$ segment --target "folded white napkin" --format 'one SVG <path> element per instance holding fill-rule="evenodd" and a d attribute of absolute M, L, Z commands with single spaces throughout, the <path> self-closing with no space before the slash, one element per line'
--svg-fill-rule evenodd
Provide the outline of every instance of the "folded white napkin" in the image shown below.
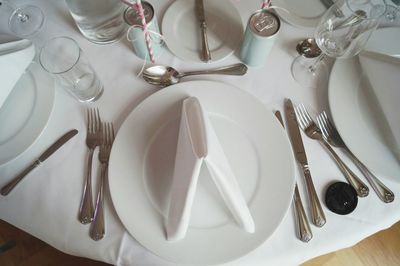
<path fill-rule="evenodd" d="M 31 41 L 27 40 L 17 40 L 19 41 L 14 41 L 0 44 L 0 78 L 1 82 L 0 97 L 0 109 L 3 104 L 10 93 L 19 79 L 34 57 L 35 53 L 34 46 Z"/>
<path fill-rule="evenodd" d="M 241 192 L 238 184 L 208 117 L 204 112 L 197 98 L 193 97 L 188 97 L 183 102 L 175 164 L 169 209 L 166 223 L 167 239 L 171 241 L 179 240 L 184 238 L 188 228 L 192 206 L 196 189 L 201 166 L 204 162 L 208 169 L 212 178 L 226 205 L 232 214 L 237 223 L 247 232 L 252 233 L 255 231 L 255 225 L 245 200 Z"/>
<path fill-rule="evenodd" d="M 400 161 L 400 83 L 400 58 L 398 58 L 382 54 L 371 52 L 362 52 L 359 56 L 361 66 L 371 85 L 374 93 L 387 122 L 388 127 L 390 130 L 389 139 L 388 140 L 391 148 Z"/>

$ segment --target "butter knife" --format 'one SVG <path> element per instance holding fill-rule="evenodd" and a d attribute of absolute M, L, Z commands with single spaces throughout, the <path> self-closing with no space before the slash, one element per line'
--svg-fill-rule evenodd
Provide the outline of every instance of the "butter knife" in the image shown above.
<path fill-rule="evenodd" d="M 38 166 L 47 159 L 56 151 L 73 137 L 78 133 L 78 130 L 74 129 L 73 129 L 62 136 L 40 155 L 40 157 L 24 170 L 17 176 L 4 186 L 0 189 L 0 194 L 4 196 L 8 195 L 21 180 L 30 172 Z"/>
<path fill-rule="evenodd" d="M 312 221 L 316 226 L 321 227 L 326 223 L 326 219 L 319 200 L 313 183 L 305 151 L 300 132 L 297 121 L 296 116 L 293 105 L 290 99 L 285 99 L 285 115 L 286 117 L 289 135 L 294 153 L 295 157 L 297 161 L 300 165 L 302 169 L 306 183 L 308 195 L 310 203 L 312 210 Z"/>
<path fill-rule="evenodd" d="M 312 238 L 313 237 L 311 229 L 308 221 L 305 212 L 300 195 L 297 184 L 297 182 L 296 181 L 295 188 L 293 197 L 293 201 L 295 209 L 296 221 L 298 238 L 302 241 L 305 242 L 309 242 Z M 280 111 L 276 111 L 275 114 L 276 117 L 281 124 L 284 129 L 284 126 L 282 118 Z"/>
<path fill-rule="evenodd" d="M 198 19 L 199 19 L 201 31 L 202 41 L 202 45 L 201 60 L 205 62 L 209 62 L 211 60 L 211 56 L 208 44 L 207 31 L 207 26 L 205 18 L 204 5 L 203 0 L 196 0 L 196 11 Z"/>

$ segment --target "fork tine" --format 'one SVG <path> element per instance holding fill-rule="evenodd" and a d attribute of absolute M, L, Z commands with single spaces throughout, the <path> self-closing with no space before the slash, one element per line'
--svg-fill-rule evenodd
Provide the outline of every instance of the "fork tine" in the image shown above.
<path fill-rule="evenodd" d="M 90 109 L 88 109 L 86 110 L 87 120 L 87 130 L 89 133 L 91 128 L 90 127 L 91 123 L 90 116 Z"/>
<path fill-rule="evenodd" d="M 303 111 L 304 111 L 305 116 L 308 120 L 309 121 L 310 121 L 311 123 L 312 119 L 309 113 L 303 104 L 301 104 L 302 106 Z"/>
<path fill-rule="evenodd" d="M 304 117 L 303 112 L 302 114 L 301 108 L 297 107 L 295 109 L 296 116 L 301 128 L 304 129 L 306 128 L 308 123 L 307 122 Z"/>
<path fill-rule="evenodd" d="M 320 129 L 324 138 L 327 139 L 329 135 L 329 130 L 327 129 L 326 122 L 323 117 L 321 113 L 320 115 L 317 116 L 317 122 Z"/>
<path fill-rule="evenodd" d="M 328 131 L 333 133 L 335 130 L 334 126 L 332 124 L 327 116 L 326 112 L 324 111 L 322 114 L 322 116 L 326 124 Z"/>
<path fill-rule="evenodd" d="M 112 122 L 111 125 L 111 130 L 112 136 L 111 141 L 112 139 L 111 144 L 112 144 L 115 138 L 115 133 L 114 128 Z"/>

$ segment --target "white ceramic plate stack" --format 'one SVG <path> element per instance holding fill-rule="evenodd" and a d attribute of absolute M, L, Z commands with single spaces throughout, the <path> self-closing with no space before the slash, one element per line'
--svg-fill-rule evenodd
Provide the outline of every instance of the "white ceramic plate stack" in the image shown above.
<path fill-rule="evenodd" d="M 344 141 L 352 152 L 375 173 L 396 182 L 400 182 L 400 164 L 390 146 L 387 142 L 382 127 L 382 122 L 385 118 L 381 117 L 382 112 L 373 95 L 372 89 L 367 77 L 363 73 L 358 57 L 349 59 L 336 61 L 332 70 L 329 83 L 329 104 L 333 119 L 336 126 Z M 389 55 L 400 57 L 400 28 L 386 28 L 376 30 L 372 35 L 364 50 L 382 53 Z"/>
<path fill-rule="evenodd" d="M 147 98 L 129 115 L 117 134 L 110 157 L 109 182 L 112 200 L 121 221 L 134 238 L 151 251 L 166 260 L 181 264 L 209 265 L 223 263 L 241 257 L 254 249 L 271 236 L 284 217 L 290 205 L 294 187 L 294 161 L 289 141 L 283 129 L 272 113 L 259 100 L 238 88 L 220 82 L 202 81 L 194 81 L 181 83 L 160 91 Z M 183 240 L 171 243 L 165 239 L 164 220 L 169 200 L 169 194 L 172 178 L 179 127 L 182 100 L 189 96 L 194 96 L 198 98 L 209 117 L 248 204 L 251 213 L 255 222 L 256 232 L 252 234 L 246 233 L 236 225 L 205 168 L 201 170 L 187 235 Z"/>

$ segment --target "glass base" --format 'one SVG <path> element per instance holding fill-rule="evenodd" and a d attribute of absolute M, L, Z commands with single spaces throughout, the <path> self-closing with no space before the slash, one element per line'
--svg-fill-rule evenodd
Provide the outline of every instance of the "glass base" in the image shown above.
<path fill-rule="evenodd" d="M 293 62 L 291 66 L 291 72 L 293 77 L 297 82 L 300 85 L 305 88 L 316 88 L 323 84 L 326 84 L 328 77 L 328 70 L 326 65 L 323 60 L 316 64 L 314 63 L 320 58 L 306 58 L 302 56 L 298 56 Z"/>
<path fill-rule="evenodd" d="M 9 27 L 11 31 L 19 37 L 25 38 L 31 36 L 35 34 L 42 28 L 44 21 L 44 15 L 41 9 L 35 6 L 28 5 L 16 9 L 12 14 L 9 19 Z"/>

